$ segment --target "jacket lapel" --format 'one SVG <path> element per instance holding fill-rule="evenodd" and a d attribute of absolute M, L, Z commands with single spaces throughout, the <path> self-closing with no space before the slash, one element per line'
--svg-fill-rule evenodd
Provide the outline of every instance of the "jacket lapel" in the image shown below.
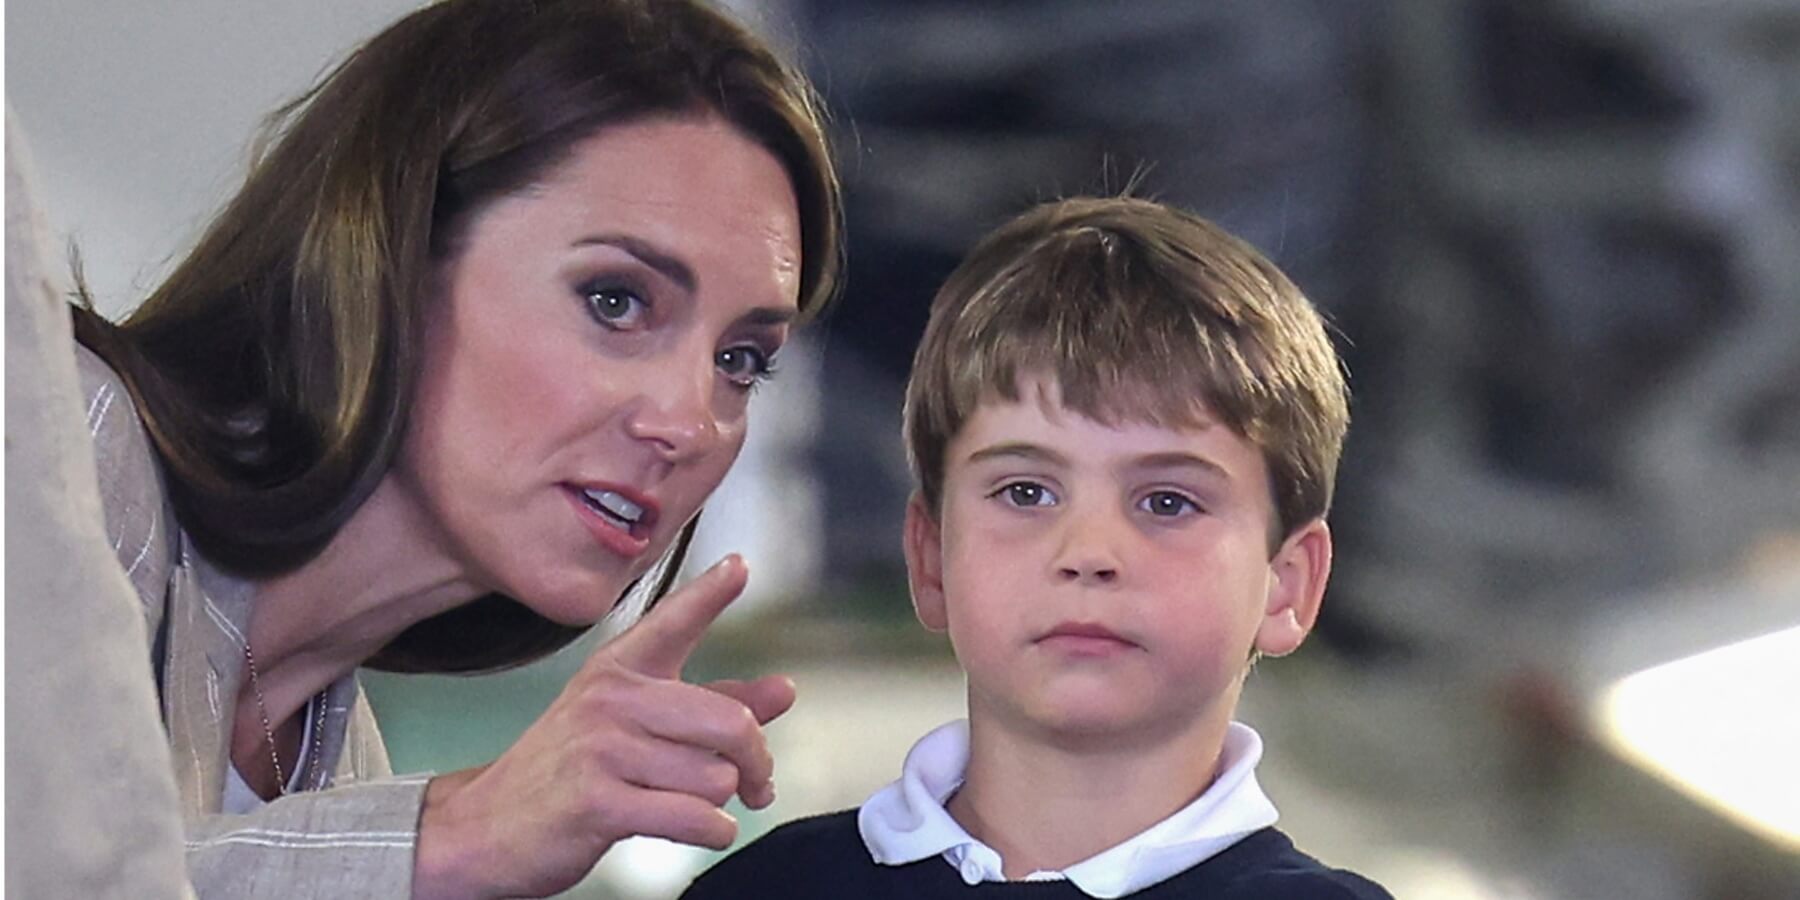
<path fill-rule="evenodd" d="M 164 662 L 165 710 L 181 796 L 188 801 L 190 817 L 219 810 L 225 777 L 229 764 L 229 747 L 234 706 L 244 677 L 244 645 L 252 585 L 219 572 L 195 554 L 184 540 L 170 588 L 168 649 Z"/>

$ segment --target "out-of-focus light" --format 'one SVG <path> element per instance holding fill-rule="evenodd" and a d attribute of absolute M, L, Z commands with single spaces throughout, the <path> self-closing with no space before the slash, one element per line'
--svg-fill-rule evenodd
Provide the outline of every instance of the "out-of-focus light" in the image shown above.
<path fill-rule="evenodd" d="M 1410 898 L 1416 897 L 1434 900 L 1538 900 L 1538 896 L 1520 884 L 1501 881 L 1488 874 L 1479 873 L 1461 860 L 1445 852 L 1419 847 L 1395 847 L 1373 854 L 1367 874 L 1379 873 L 1378 879 L 1395 897 Z"/>
<path fill-rule="evenodd" d="M 610 895 L 635 900 L 661 900 L 677 896 L 711 859 L 710 851 L 657 838 L 635 837 L 616 843 L 605 855 L 588 880 L 602 884 Z"/>
<path fill-rule="evenodd" d="M 1598 710 L 1602 736 L 1617 752 L 1710 807 L 1789 850 L 1800 853 L 1800 626 L 1736 643 L 1634 673 L 1610 685 L 1600 696 Z"/>

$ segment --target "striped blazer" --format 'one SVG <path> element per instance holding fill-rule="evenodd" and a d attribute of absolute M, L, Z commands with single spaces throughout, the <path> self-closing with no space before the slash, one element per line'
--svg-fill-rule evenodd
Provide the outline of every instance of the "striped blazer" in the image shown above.
<path fill-rule="evenodd" d="M 142 605 L 183 818 L 188 874 L 199 897 L 241 898 L 410 897 L 414 848 L 426 777 L 395 778 L 371 710 L 353 673 L 329 687 L 318 769 L 306 774 L 303 791 L 274 800 L 248 816 L 220 814 L 233 710 L 244 676 L 244 641 L 254 597 L 251 584 L 215 568 L 199 555 L 174 519 L 163 490 L 160 472 L 142 423 L 121 380 L 98 356 L 78 345 L 76 353 L 88 428 L 92 435 L 107 536 Z"/>

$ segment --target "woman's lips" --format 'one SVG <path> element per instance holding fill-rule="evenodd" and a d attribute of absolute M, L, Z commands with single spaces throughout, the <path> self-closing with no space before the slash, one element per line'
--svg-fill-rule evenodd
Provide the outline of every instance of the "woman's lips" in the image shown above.
<path fill-rule="evenodd" d="M 655 519 L 655 503 L 647 498 L 616 486 L 562 484 L 562 489 L 578 519 L 598 544 L 607 550 L 628 559 L 639 557 L 649 549 L 653 523 Z M 637 522 L 629 522 L 617 515 L 610 513 L 595 500 L 593 493 L 611 492 L 626 500 L 640 512 Z"/>

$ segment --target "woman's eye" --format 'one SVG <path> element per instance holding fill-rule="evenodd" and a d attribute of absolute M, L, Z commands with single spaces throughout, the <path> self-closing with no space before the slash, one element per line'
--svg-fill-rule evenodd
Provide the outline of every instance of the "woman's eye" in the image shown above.
<path fill-rule="evenodd" d="M 648 304 L 635 292 L 627 288 L 608 286 L 585 289 L 584 296 L 590 315 L 607 327 L 622 330 L 629 330 L 638 327 L 648 308 Z"/>
<path fill-rule="evenodd" d="M 994 496 L 999 496 L 1010 505 L 1018 507 L 1038 507 L 1055 505 L 1057 498 L 1047 487 L 1037 483 L 1028 481 L 1019 481 L 1007 484 L 995 492 Z"/>
<path fill-rule="evenodd" d="M 1194 501 L 1178 492 L 1164 490 L 1152 492 L 1139 501 L 1139 507 L 1150 514 L 1161 517 L 1173 517 L 1199 511 L 1199 507 Z"/>
<path fill-rule="evenodd" d="M 761 349 L 753 346 L 735 346 L 720 351 L 716 354 L 715 363 L 718 369 L 734 384 L 742 388 L 748 389 L 775 375 L 774 361 L 770 355 Z"/>

